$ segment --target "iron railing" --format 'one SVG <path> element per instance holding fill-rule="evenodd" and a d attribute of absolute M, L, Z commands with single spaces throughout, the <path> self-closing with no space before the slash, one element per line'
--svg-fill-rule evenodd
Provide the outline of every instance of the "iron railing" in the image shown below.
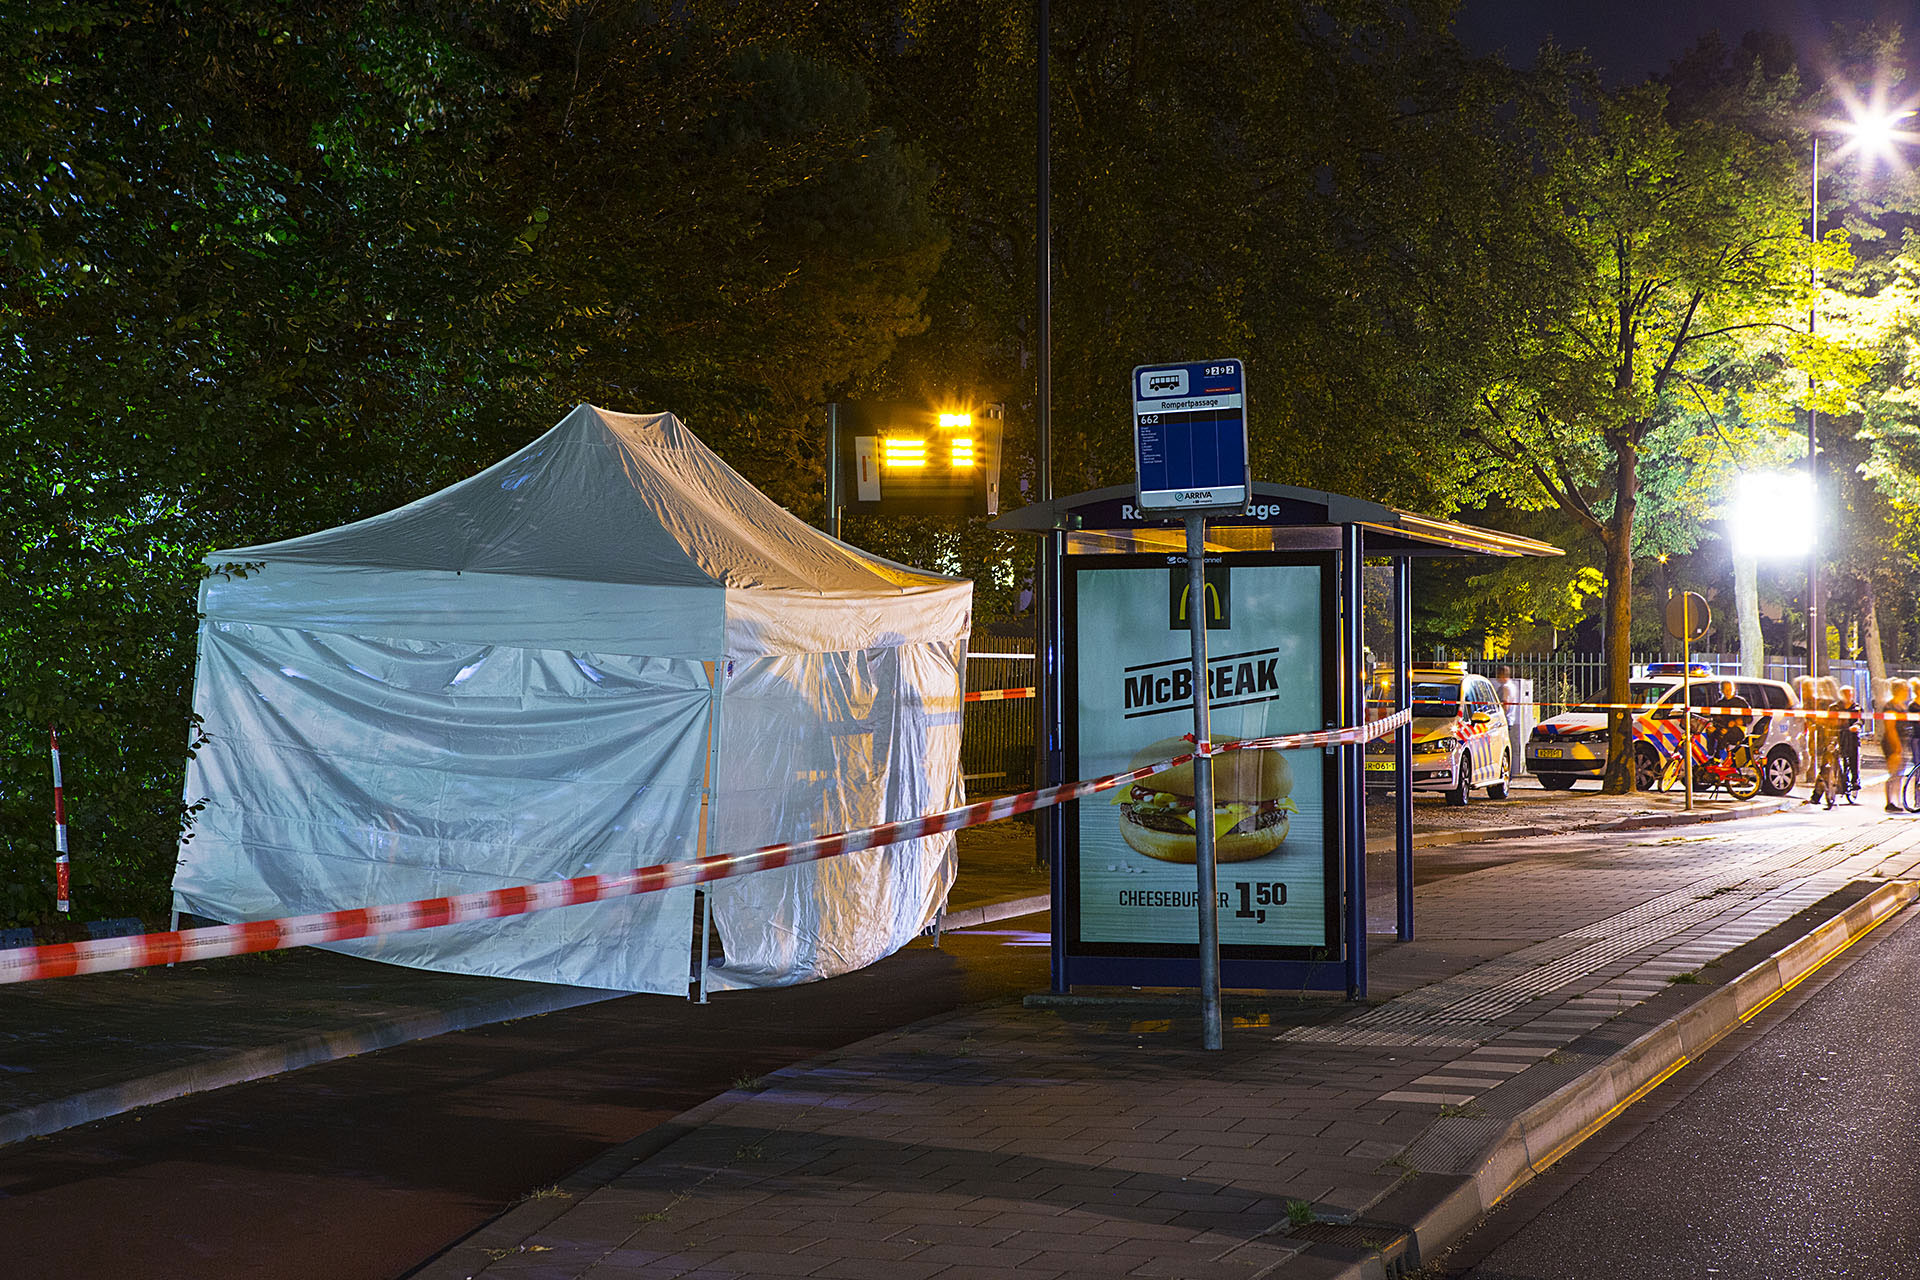
<path fill-rule="evenodd" d="M 1032 789 L 1038 702 L 1034 697 L 966 704 L 964 709 L 961 761 L 969 795 L 1016 792 Z M 1029 641 L 976 635 L 970 649 L 967 665 L 968 691 L 1027 688 L 1036 685 L 1036 665 Z"/>

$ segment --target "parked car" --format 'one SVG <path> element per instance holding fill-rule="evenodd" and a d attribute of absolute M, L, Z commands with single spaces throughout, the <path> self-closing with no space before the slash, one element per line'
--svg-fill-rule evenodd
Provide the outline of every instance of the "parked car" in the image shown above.
<path fill-rule="evenodd" d="M 1444 791 L 1449 804 L 1465 805 L 1471 789 L 1484 788 L 1490 799 L 1507 799 L 1513 766 L 1506 715 L 1490 679 L 1467 672 L 1462 666 L 1415 667 L 1409 671 L 1413 720 L 1412 789 Z M 1393 735 L 1369 743 L 1365 765 L 1369 783 L 1384 788 L 1397 783 L 1397 762 Z M 1376 677 L 1370 701 L 1375 715 L 1390 714 L 1397 705 L 1390 672 Z"/>
<path fill-rule="evenodd" d="M 1582 778 L 1602 779 L 1609 754 L 1607 698 L 1540 721 L 1526 744 L 1527 769 L 1548 789 L 1566 789 Z M 1667 758 L 1679 741 L 1678 704 L 1686 678 L 1681 663 L 1650 665 L 1648 677 L 1630 682 L 1627 702 L 1649 710 L 1632 715 L 1637 786 L 1651 790 L 1660 776 Z M 1763 790 L 1770 795 L 1783 795 L 1791 790 L 1806 754 L 1804 721 L 1766 713 L 1799 706 L 1796 692 L 1783 682 L 1742 676 L 1731 678 L 1758 713 L 1753 725 L 1763 733 L 1759 753 Z M 1721 677 L 1703 667 L 1694 667 L 1692 671 L 1692 706 L 1712 706 L 1718 702 Z"/>

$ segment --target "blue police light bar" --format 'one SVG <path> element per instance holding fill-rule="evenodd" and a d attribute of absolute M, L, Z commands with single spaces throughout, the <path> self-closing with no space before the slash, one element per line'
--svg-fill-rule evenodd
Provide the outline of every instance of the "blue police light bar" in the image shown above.
<path fill-rule="evenodd" d="M 1236 358 L 1180 364 L 1137 366 L 1133 371 L 1132 388 L 1138 505 L 1141 510 L 1196 513 L 1243 510 L 1252 492 L 1245 406 L 1244 362 Z"/>

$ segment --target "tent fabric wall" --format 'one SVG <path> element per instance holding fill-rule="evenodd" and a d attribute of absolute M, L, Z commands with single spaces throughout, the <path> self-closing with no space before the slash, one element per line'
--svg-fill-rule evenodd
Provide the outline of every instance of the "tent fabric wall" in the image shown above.
<path fill-rule="evenodd" d="M 815 531 L 754 490 L 670 415 L 625 416 L 580 406 L 548 434 L 489 469 L 396 511 L 285 542 L 214 552 L 204 586 L 195 703 L 207 740 L 189 764 L 185 801 L 205 805 L 184 844 L 174 889 L 179 909 L 220 920 L 257 919 L 482 890 L 697 857 L 710 745 L 718 746 L 704 853 L 725 852 L 918 814 L 957 802 L 960 704 L 971 586 L 870 556 Z M 943 902 L 952 879 L 951 837 L 780 873 L 762 889 L 730 881 L 714 900 L 728 959 L 717 986 L 776 985 L 855 969 L 903 945 Z M 420 967 L 624 990 L 686 992 L 693 891 L 680 891 L 343 944 L 339 949 Z"/>
<path fill-rule="evenodd" d="M 752 848 L 953 807 L 963 801 L 958 752 L 964 687 L 964 644 L 956 642 L 873 649 L 855 653 L 768 658 L 740 666 L 727 680 L 722 709 L 721 805 L 715 810 L 713 837 L 722 848 Z M 712 887 L 714 916 L 728 963 L 708 973 L 715 989 L 791 984 L 863 967 L 911 941 L 945 901 L 956 871 L 953 834 L 945 834 L 723 882 Z M 752 743 L 751 750 L 724 750 L 740 741 Z"/>
<path fill-rule="evenodd" d="M 185 795 L 207 801 L 185 845 L 174 888 L 178 909 L 223 920 L 273 917 L 474 892 L 695 857 L 711 688 L 699 664 L 673 660 L 433 641 L 381 640 L 214 621 L 202 631 L 196 703 L 209 737 L 190 763 Z M 686 992 L 691 888 L 516 917 L 336 944 L 342 952 L 446 971 L 633 991 Z M 670 937 L 674 946 L 633 945 Z"/>

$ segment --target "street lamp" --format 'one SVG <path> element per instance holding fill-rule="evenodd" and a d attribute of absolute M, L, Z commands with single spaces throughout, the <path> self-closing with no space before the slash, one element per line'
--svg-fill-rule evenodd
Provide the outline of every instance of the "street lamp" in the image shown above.
<path fill-rule="evenodd" d="M 1807 477 L 1793 472 L 1749 472 L 1738 476 L 1726 519 L 1733 551 L 1758 559 L 1791 559 L 1810 554 L 1814 547 L 1814 499 Z"/>
<path fill-rule="evenodd" d="M 1903 121 L 1916 114 L 1911 108 L 1890 110 L 1850 101 L 1850 119 L 1817 123 L 1811 131 L 1812 157 L 1810 172 L 1810 280 L 1813 288 L 1809 301 L 1808 333 L 1811 340 L 1816 334 L 1819 279 L 1817 257 L 1819 234 L 1818 180 L 1821 132 L 1830 130 L 1846 137 L 1836 160 L 1856 151 L 1875 159 L 1897 156 L 1898 144 L 1920 142 L 1920 135 L 1901 127 Z M 1807 617 L 1808 623 L 1808 676 L 1819 676 L 1824 658 L 1825 637 L 1820 608 L 1818 554 L 1809 541 L 1808 559 Z M 1809 371 L 1807 482 L 1810 493 L 1817 493 L 1817 410 L 1814 401 L 1815 378 Z"/>

